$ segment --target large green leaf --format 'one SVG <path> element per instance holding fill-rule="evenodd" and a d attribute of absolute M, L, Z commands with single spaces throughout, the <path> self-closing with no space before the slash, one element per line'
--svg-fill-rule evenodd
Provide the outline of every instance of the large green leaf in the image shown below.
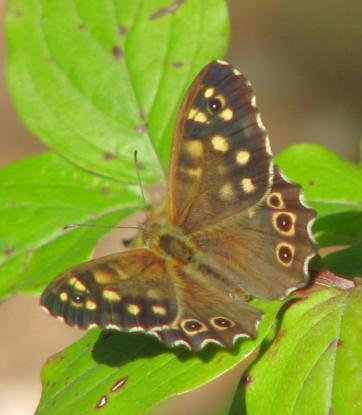
<path fill-rule="evenodd" d="M 362 286 L 358 284 L 355 288 L 347 290 L 331 288 L 316 292 L 287 310 L 277 337 L 271 347 L 255 365 L 251 371 L 246 394 L 248 415 L 270 414 L 287 415 L 303 415 L 307 414 L 324 415 L 336 414 L 343 415 L 358 415 L 362 413 L 362 347 Z"/>
<path fill-rule="evenodd" d="M 20 115 L 32 132 L 73 162 L 89 170 L 128 182 L 137 182 L 133 159 L 134 150 L 138 150 L 140 161 L 144 167 L 142 178 L 146 183 L 159 181 L 162 176 L 159 158 L 164 169 L 168 163 L 173 126 L 181 97 L 197 72 L 209 61 L 224 54 L 228 38 L 228 23 L 227 10 L 223 0 L 193 0 L 173 2 L 169 0 L 65 0 L 59 1 L 37 0 L 10 0 L 7 11 L 6 26 L 9 49 L 7 75 L 11 92 Z"/>
<path fill-rule="evenodd" d="M 106 402 L 101 413 L 108 414 L 120 413 L 130 415 L 144 415 L 149 409 L 168 397 L 191 390 L 221 375 L 252 353 L 258 346 L 270 329 L 282 303 L 277 301 L 267 303 L 255 300 L 254 304 L 264 309 L 266 313 L 258 331 L 257 340 L 242 340 L 232 352 L 211 346 L 201 352 L 194 354 L 182 348 L 171 351 L 156 340 L 145 335 L 105 332 L 101 334 L 96 328 L 79 341 L 53 357 L 44 368 L 42 373 L 43 393 L 36 415 L 89 414 L 98 413 L 97 405 Z M 119 383 L 123 385 L 112 393 L 112 388 Z"/>
<path fill-rule="evenodd" d="M 296 182 L 303 186 L 307 200 L 318 212 L 319 216 L 335 213 L 353 211 L 362 211 L 362 166 L 354 164 L 343 159 L 329 150 L 317 145 L 305 144 L 291 147 L 280 154 L 277 158 L 277 162 L 282 168 L 286 175 Z"/>
<path fill-rule="evenodd" d="M 18 290 L 37 291 L 58 273 L 75 264 L 89 258 L 97 240 L 120 220 L 142 206 L 139 188 L 123 185 L 111 179 L 102 178 L 86 172 L 56 155 L 48 153 L 19 162 L 0 170 L 0 230 L 0 298 Z M 89 227 L 64 230 L 64 226 L 74 223 L 86 223 L 107 225 L 103 228 Z"/>

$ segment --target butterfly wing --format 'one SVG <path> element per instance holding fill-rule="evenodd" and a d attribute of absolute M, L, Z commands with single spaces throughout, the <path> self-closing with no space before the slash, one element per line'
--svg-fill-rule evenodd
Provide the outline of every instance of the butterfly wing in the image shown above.
<path fill-rule="evenodd" d="M 256 322 L 260 320 L 262 313 L 239 299 L 231 299 L 223 292 L 205 286 L 192 280 L 187 270 L 165 261 L 147 249 L 140 248 L 91 261 L 72 268 L 53 281 L 46 289 L 41 297 L 41 304 L 50 314 L 59 318 L 70 325 L 85 329 L 93 327 L 110 328 L 125 331 L 143 331 L 155 335 L 168 346 L 185 345 L 196 352 L 207 343 L 212 342 L 231 347 L 238 337 L 247 337 L 255 335 Z"/>
<path fill-rule="evenodd" d="M 228 281 L 234 284 L 253 296 L 270 299 L 284 298 L 289 292 L 307 285 L 309 278 L 308 266 L 310 259 L 317 253 L 317 247 L 311 233 L 311 226 L 315 217 L 315 212 L 304 204 L 301 187 L 292 183 L 282 176 L 279 168 L 275 167 L 275 172 L 273 186 L 265 200 L 253 209 L 233 216 L 231 220 L 226 220 L 204 230 L 193 233 L 190 237 L 203 257 L 208 260 L 208 264 L 214 271 L 227 276 Z"/>
<path fill-rule="evenodd" d="M 220 61 L 214 61 L 205 67 L 195 79 L 183 103 L 177 120 L 169 173 L 168 206 L 168 215 L 169 221 L 182 227 L 187 233 L 202 228 L 255 205 L 264 197 L 270 188 L 273 171 L 269 141 L 255 104 L 255 97 L 249 81 L 230 65 Z"/>

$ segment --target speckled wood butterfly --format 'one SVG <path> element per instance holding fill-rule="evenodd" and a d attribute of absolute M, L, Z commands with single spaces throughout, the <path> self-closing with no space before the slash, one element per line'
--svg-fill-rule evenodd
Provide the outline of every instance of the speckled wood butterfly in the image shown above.
<path fill-rule="evenodd" d="M 268 137 L 257 109 L 251 84 L 242 74 L 223 61 L 214 61 L 205 67 L 195 79 L 181 107 L 176 125 L 169 172 L 165 216 L 146 222 L 144 234 L 145 247 L 97 259 L 75 267 L 62 274 L 47 287 L 41 297 L 41 303 L 52 315 L 60 318 L 70 325 L 82 328 L 100 327 L 125 331 L 143 331 L 154 335 L 168 346 L 184 345 L 196 351 L 213 342 L 231 348 L 237 338 L 254 336 L 263 313 L 247 301 L 253 296 L 268 299 L 281 299 L 293 291 L 306 285 L 309 278 L 308 265 L 317 248 L 311 233 L 311 226 L 316 213 L 303 203 L 301 187 L 287 180 L 273 163 Z"/>

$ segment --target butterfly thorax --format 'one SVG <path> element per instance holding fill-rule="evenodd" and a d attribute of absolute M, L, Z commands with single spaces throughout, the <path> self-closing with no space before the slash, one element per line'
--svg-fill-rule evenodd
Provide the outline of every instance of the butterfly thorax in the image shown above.
<path fill-rule="evenodd" d="M 146 243 L 149 248 L 158 255 L 163 258 L 169 260 L 184 263 L 191 263 L 194 256 L 195 247 L 184 232 L 179 228 L 166 222 L 152 222 L 147 226 L 146 235 Z"/>

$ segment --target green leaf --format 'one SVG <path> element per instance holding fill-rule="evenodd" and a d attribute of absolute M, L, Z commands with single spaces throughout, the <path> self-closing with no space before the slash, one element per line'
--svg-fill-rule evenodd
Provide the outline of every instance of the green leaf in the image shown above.
<path fill-rule="evenodd" d="M 194 354 L 183 348 L 171 350 L 167 349 L 155 339 L 136 333 L 131 334 L 106 332 L 100 333 L 98 329 L 93 330 L 83 338 L 55 356 L 47 363 L 42 372 L 43 393 L 36 415 L 89 414 L 98 413 L 97 406 L 104 396 L 108 403 L 101 409 L 103 414 L 123 413 L 129 415 L 143 415 L 150 409 L 166 398 L 189 391 L 223 374 L 252 353 L 258 346 L 269 330 L 282 303 L 278 301 L 270 302 L 254 301 L 254 304 L 265 311 L 265 316 L 259 328 L 257 339 L 240 341 L 233 352 L 211 345 L 200 353 Z M 110 389 L 120 381 L 127 382 L 114 393 Z"/>
<path fill-rule="evenodd" d="M 362 413 L 362 380 L 361 376 L 362 366 L 362 286 L 358 284 L 355 288 L 344 291 L 333 288 L 326 289 L 313 293 L 310 297 L 295 304 L 287 310 L 277 337 L 270 348 L 255 365 L 250 373 L 251 382 L 247 386 L 246 394 L 248 415 L 270 414 L 287 415 L 324 414 L 357 415 Z"/>
<path fill-rule="evenodd" d="M 305 144 L 293 146 L 282 152 L 277 158 L 278 163 L 289 178 L 303 186 L 308 203 L 315 208 L 320 216 L 335 213 L 353 211 L 362 211 L 362 166 L 351 163 L 338 156 L 331 151 L 318 145 Z"/>
<path fill-rule="evenodd" d="M 353 245 L 362 242 L 362 212 L 345 212 L 337 214 L 333 214 L 320 218 L 313 227 L 314 235 L 318 241 L 320 247 L 325 247 L 347 245 Z"/>
<path fill-rule="evenodd" d="M 123 181 L 136 183 L 137 179 L 133 158 L 134 150 L 138 151 L 140 161 L 144 167 L 142 178 L 145 183 L 158 182 L 163 176 L 161 165 L 165 169 L 168 163 L 173 127 L 182 96 L 197 72 L 208 62 L 223 55 L 228 41 L 228 16 L 224 0 L 193 0 L 172 2 L 168 0 L 124 0 L 120 1 L 78 0 L 49 1 L 45 0 L 10 0 L 7 8 L 6 27 L 9 49 L 7 72 L 8 83 L 18 111 L 31 131 L 72 162 L 91 171 Z"/>
<path fill-rule="evenodd" d="M 347 276 L 360 276 L 362 273 L 362 242 L 350 247 L 339 250 L 328 255 L 323 258 L 323 262 L 324 268 L 332 271 L 337 274 Z"/>
<path fill-rule="evenodd" d="M 66 268 L 89 258 L 97 240 L 120 220 L 142 206 L 139 188 L 123 185 L 118 182 L 95 176 L 80 169 L 56 155 L 48 153 L 19 162 L 0 170 L 0 230 L 0 299 L 18 290 L 37 291 L 47 282 Z M 65 226 L 74 223 L 89 223 L 106 225 L 106 228 L 75 228 L 64 230 Z"/>

